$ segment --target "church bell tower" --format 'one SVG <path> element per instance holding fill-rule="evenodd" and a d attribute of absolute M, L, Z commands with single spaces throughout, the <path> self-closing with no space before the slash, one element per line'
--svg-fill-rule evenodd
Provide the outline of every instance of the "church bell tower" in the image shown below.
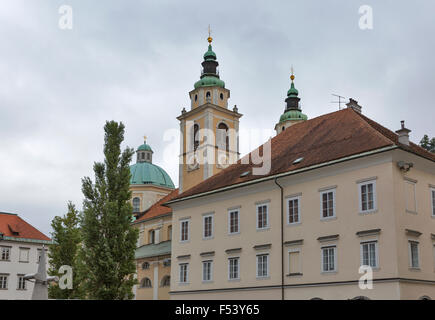
<path fill-rule="evenodd" d="M 181 115 L 176 118 L 180 121 L 180 142 L 179 187 L 181 193 L 222 170 L 239 159 L 239 145 L 238 138 L 240 113 L 235 105 L 232 110 L 228 110 L 228 100 L 231 92 L 225 87 L 225 83 L 220 78 L 217 57 L 212 48 L 212 39 L 209 29 L 208 48 L 203 57 L 202 68 L 200 79 L 194 85 L 194 89 L 188 93 L 191 103 L 189 112 L 183 108 Z"/>

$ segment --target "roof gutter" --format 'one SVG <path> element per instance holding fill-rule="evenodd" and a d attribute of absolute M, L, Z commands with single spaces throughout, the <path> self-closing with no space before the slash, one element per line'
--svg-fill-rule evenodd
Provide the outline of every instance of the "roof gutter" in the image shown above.
<path fill-rule="evenodd" d="M 378 149 L 361 153 L 354 155 L 334 160 L 311 166 L 304 168 L 298 169 L 277 174 L 253 180 L 232 185 L 201 193 L 196 194 L 178 199 L 174 199 L 163 204 L 168 205 L 179 202 L 201 197 L 217 193 L 226 191 L 245 186 L 251 185 L 265 181 L 273 180 L 276 178 L 288 176 L 308 171 L 351 160 L 363 157 L 380 153 L 400 148 L 396 145 L 392 145 Z"/>

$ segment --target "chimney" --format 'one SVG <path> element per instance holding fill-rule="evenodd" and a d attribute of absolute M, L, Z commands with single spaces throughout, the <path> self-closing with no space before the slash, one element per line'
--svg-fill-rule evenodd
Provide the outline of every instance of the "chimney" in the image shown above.
<path fill-rule="evenodd" d="M 401 129 L 397 130 L 396 132 L 398 135 L 398 139 L 399 143 L 409 146 L 409 132 L 411 132 L 412 131 L 406 128 L 405 127 L 404 120 L 402 120 L 401 123 Z"/>
<path fill-rule="evenodd" d="M 352 108 L 355 111 L 359 113 L 363 113 L 361 111 L 362 107 L 360 105 L 359 106 L 357 101 L 351 98 L 350 98 L 348 103 L 346 104 L 348 108 Z"/>

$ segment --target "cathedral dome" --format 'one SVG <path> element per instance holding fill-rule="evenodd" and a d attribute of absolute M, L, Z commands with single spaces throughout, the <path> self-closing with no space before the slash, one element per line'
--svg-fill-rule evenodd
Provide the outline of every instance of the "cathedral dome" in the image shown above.
<path fill-rule="evenodd" d="M 145 144 L 140 145 L 137 150 L 138 151 L 152 151 L 151 147 L 148 144 L 144 143 Z"/>
<path fill-rule="evenodd" d="M 134 185 L 135 184 L 148 184 L 170 188 L 174 189 L 175 187 L 171 179 L 164 169 L 156 165 L 149 162 L 143 161 L 145 162 L 138 162 L 135 164 L 130 166 L 130 170 L 131 174 L 130 184 Z"/>

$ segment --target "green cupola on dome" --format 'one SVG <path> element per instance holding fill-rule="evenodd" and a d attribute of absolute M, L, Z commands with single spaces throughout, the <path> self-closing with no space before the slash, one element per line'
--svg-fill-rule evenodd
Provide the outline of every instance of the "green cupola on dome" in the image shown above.
<path fill-rule="evenodd" d="M 308 119 L 306 115 L 302 113 L 300 106 L 300 98 L 298 97 L 299 91 L 295 88 L 294 81 L 295 77 L 293 73 L 293 67 L 292 69 L 292 73 L 290 77 L 291 81 L 291 86 L 287 93 L 287 98 L 285 99 L 286 107 L 284 113 L 280 116 L 279 124 L 287 121 L 304 121 Z"/>
<path fill-rule="evenodd" d="M 210 30 L 208 39 L 208 43 L 209 41 L 208 49 L 203 56 L 204 60 L 201 64 L 203 68 L 201 74 L 200 80 L 194 83 L 194 88 L 196 89 L 202 87 L 206 87 L 215 86 L 225 88 L 225 82 L 220 79 L 218 70 L 217 68 L 219 64 L 217 60 L 217 57 L 215 53 L 212 49 L 212 45 L 211 44 L 213 39 L 210 35 Z"/>
<path fill-rule="evenodd" d="M 146 142 L 146 136 L 144 143 L 137 148 L 137 158 L 136 163 L 130 166 L 130 171 L 131 175 L 130 182 L 131 185 L 139 185 L 148 184 L 163 187 L 174 189 L 174 185 L 171 179 L 164 169 L 152 163 L 152 156 L 153 152 L 150 146 Z"/>

